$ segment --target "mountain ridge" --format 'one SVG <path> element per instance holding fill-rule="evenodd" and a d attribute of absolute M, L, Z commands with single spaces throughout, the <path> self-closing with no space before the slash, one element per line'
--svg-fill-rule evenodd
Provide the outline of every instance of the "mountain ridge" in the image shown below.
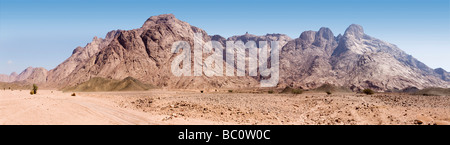
<path fill-rule="evenodd" d="M 28 82 L 38 82 L 56 88 L 78 85 L 95 77 L 121 80 L 127 77 L 133 77 L 144 82 L 161 87 L 176 88 L 248 88 L 257 87 L 261 76 L 229 77 L 225 78 L 200 76 L 173 77 L 170 72 L 170 63 L 178 53 L 174 54 L 170 52 L 172 43 L 179 40 L 187 41 L 192 47 L 194 43 L 193 34 L 198 33 L 202 34 L 201 41 L 217 40 L 224 45 L 226 41 L 280 41 L 280 79 L 278 87 L 290 86 L 308 89 L 318 87 L 324 84 L 330 84 L 349 87 L 356 91 L 365 88 L 372 88 L 380 91 L 413 87 L 421 88 L 430 87 L 450 87 L 450 73 L 441 68 L 435 69 L 430 68 L 396 46 L 365 34 L 362 26 L 352 23 L 346 30 L 344 34 L 335 36 L 329 28 L 323 27 L 316 31 L 303 31 L 298 38 L 293 39 L 284 34 L 268 34 L 261 36 L 249 34 L 237 35 L 226 38 L 219 35 L 209 35 L 203 30 L 178 19 L 172 14 L 164 14 L 148 18 L 140 28 L 129 30 L 115 30 L 108 32 L 104 39 L 95 37 L 84 47 L 78 47 L 73 51 L 71 56 L 55 68 L 48 71 L 40 69 L 33 75 L 28 75 L 31 71 L 26 69 L 18 80 L 16 74 L 6 75 L 0 75 L 0 81 L 11 82 L 21 80 L 28 80 Z M 46 79 L 39 78 L 36 74 L 42 74 Z"/>

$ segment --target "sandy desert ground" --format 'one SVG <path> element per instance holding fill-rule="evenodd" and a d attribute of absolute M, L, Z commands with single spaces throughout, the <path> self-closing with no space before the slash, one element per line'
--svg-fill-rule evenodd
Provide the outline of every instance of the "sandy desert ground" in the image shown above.
<path fill-rule="evenodd" d="M 416 96 L 401 94 L 394 94 L 380 93 L 372 95 L 367 95 L 352 93 L 339 93 L 328 95 L 324 93 L 282 94 L 252 93 L 202 92 L 191 90 L 170 90 L 156 89 L 151 91 L 137 92 L 78 92 L 75 96 L 71 96 L 71 92 L 65 93 L 53 90 L 39 90 L 37 95 L 31 95 L 25 90 L 0 90 L 0 124 L 127 124 L 264 124 L 372 124 L 376 125 L 381 124 L 450 124 L 450 96 Z"/>

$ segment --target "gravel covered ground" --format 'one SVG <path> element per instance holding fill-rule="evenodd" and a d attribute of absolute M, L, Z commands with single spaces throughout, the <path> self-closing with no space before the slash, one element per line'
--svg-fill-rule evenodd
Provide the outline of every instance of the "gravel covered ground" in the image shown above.
<path fill-rule="evenodd" d="M 44 90 L 35 95 L 31 95 L 26 91 L 8 90 L 0 92 L 0 124 L 372 124 L 376 125 L 381 124 L 450 124 L 450 96 L 415 96 L 402 94 L 382 93 L 371 95 L 367 95 L 352 93 L 334 93 L 330 95 L 323 93 L 284 94 L 252 93 L 209 92 L 201 93 L 197 90 L 156 90 L 137 92 L 80 92 L 71 97 L 72 92 L 63 93 L 58 91 Z"/>
<path fill-rule="evenodd" d="M 282 94 L 226 93 L 228 92 L 216 93 L 205 93 L 182 91 L 167 91 L 159 90 L 146 93 L 121 93 L 117 94 L 121 99 L 115 101 L 122 107 L 127 108 L 131 108 L 145 112 L 168 116 L 163 120 L 169 122 L 173 118 L 193 118 L 212 121 L 217 123 L 236 124 L 376 124 L 450 124 L 450 98 L 447 96 L 417 96 L 401 94 L 389 94 L 389 93 L 370 95 L 351 93 L 334 94 L 328 95 L 324 93 Z"/>

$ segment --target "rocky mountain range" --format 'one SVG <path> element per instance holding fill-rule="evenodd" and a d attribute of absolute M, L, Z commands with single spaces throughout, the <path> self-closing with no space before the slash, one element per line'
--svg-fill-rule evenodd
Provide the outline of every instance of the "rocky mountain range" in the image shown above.
<path fill-rule="evenodd" d="M 322 28 L 318 31 L 307 31 L 302 33 L 300 37 L 290 42 L 284 46 L 281 52 L 282 75 L 283 74 L 282 83 L 303 88 L 312 88 L 317 87 L 325 83 L 343 86 L 347 86 L 354 90 L 365 88 L 370 88 L 378 90 L 400 90 L 404 88 L 412 86 L 420 88 L 429 87 L 449 87 L 447 72 L 441 68 L 441 73 L 438 73 L 421 62 L 406 53 L 394 45 L 372 37 L 366 34 L 361 26 L 353 24 L 348 27 L 343 35 L 334 36 L 330 29 L 326 28 Z"/>
<path fill-rule="evenodd" d="M 171 53 L 172 44 L 177 41 L 185 41 L 194 46 L 194 33 L 201 33 L 203 42 L 215 40 L 224 44 L 228 41 L 280 41 L 280 79 L 278 87 L 297 87 L 306 89 L 319 87 L 324 84 L 331 84 L 348 87 L 354 90 L 359 90 L 363 88 L 370 88 L 381 91 L 392 90 L 399 90 L 409 87 L 425 88 L 430 87 L 450 88 L 450 73 L 441 68 L 435 69 L 430 68 L 410 55 L 407 54 L 396 46 L 365 34 L 361 26 L 354 24 L 350 25 L 343 35 L 335 36 L 329 28 L 322 27 L 317 31 L 305 31 L 297 38 L 293 39 L 283 34 L 269 34 L 262 36 L 247 34 L 225 38 L 219 35 L 209 35 L 203 30 L 178 19 L 173 14 L 165 14 L 157 16 L 152 16 L 145 22 L 141 28 L 130 30 L 115 30 L 108 33 L 104 39 L 95 37 L 92 42 L 83 47 L 77 47 L 69 58 L 53 69 L 49 71 L 42 68 L 28 68 L 20 74 L 0 75 L 0 81 L 7 82 L 22 81 L 32 83 L 38 83 L 51 88 L 60 88 L 72 86 L 85 82 L 92 78 L 99 77 L 121 80 L 128 77 L 132 77 L 146 83 L 161 87 L 174 88 L 249 88 L 258 87 L 260 76 L 255 77 L 247 76 L 224 77 L 190 76 L 177 77 L 172 74 L 170 68 L 172 60 L 181 53 Z"/>

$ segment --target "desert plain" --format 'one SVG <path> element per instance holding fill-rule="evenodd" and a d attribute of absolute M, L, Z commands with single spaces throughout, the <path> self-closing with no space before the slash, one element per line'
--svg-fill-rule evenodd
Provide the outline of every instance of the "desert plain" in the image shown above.
<path fill-rule="evenodd" d="M 259 92 L 230 92 L 226 90 L 218 90 L 201 92 L 197 90 L 182 90 L 152 89 L 148 91 L 102 92 L 75 92 L 75 96 L 72 96 L 73 92 L 63 92 L 55 90 L 39 90 L 37 94 L 31 96 L 27 90 L 0 90 L 0 125 L 51 125 L 82 124 L 95 125 L 99 124 L 114 125 L 142 125 L 205 124 L 269 125 L 398 125 L 450 125 L 450 96 L 426 96 L 397 93 L 377 93 L 370 95 L 355 93 L 336 93 L 330 94 L 319 92 L 305 92 L 301 94 L 291 94 Z"/>

